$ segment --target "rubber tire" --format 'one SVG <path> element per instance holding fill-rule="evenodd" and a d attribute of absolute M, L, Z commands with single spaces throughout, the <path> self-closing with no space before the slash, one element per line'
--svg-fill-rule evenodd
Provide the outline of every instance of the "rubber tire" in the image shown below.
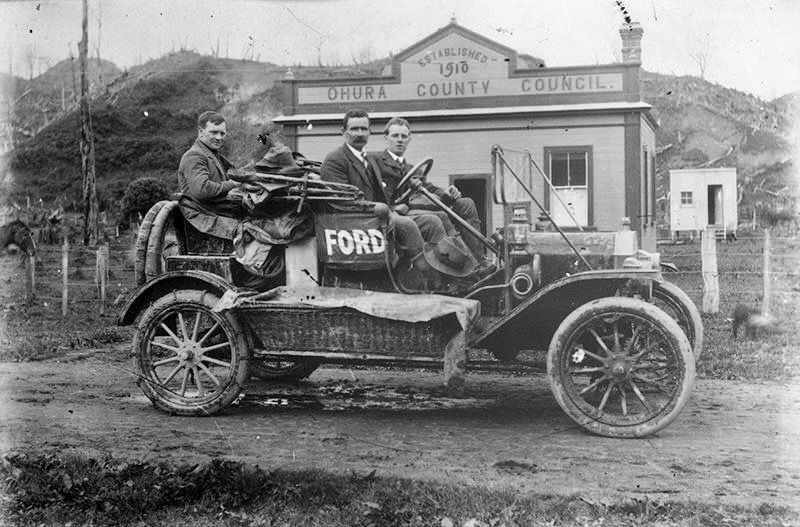
<path fill-rule="evenodd" d="M 321 363 L 312 360 L 306 361 L 294 362 L 289 366 L 282 368 L 275 368 L 267 365 L 271 360 L 252 358 L 250 362 L 250 372 L 252 376 L 265 381 L 282 382 L 289 382 L 298 381 L 309 376 L 318 369 Z"/>
<path fill-rule="evenodd" d="M 516 359 L 519 354 L 521 350 L 514 348 L 505 347 L 501 349 L 488 349 L 498 362 L 504 363 L 508 363 L 512 362 Z"/>
<path fill-rule="evenodd" d="M 239 395 L 249 376 L 249 351 L 242 326 L 234 314 L 229 311 L 218 313 L 211 311 L 220 297 L 206 291 L 187 289 L 172 292 L 158 299 L 144 312 L 134 337 L 133 348 L 136 356 L 135 365 L 139 374 L 138 385 L 155 407 L 172 414 L 186 416 L 207 416 L 212 415 L 228 407 Z M 221 386 L 206 400 L 199 402 L 192 402 L 176 393 L 161 388 L 157 380 L 151 374 L 147 359 L 148 355 L 146 345 L 150 332 L 170 313 L 182 307 L 199 308 L 209 314 L 222 328 L 230 344 L 232 372 Z"/>
<path fill-rule="evenodd" d="M 153 220 L 150 229 L 145 254 L 144 268 L 145 272 L 145 279 L 150 280 L 166 272 L 162 259 L 167 232 L 173 221 L 174 215 L 178 205 L 176 201 L 165 201 Z M 176 236 L 175 242 L 178 253 L 182 252 Z"/>
<path fill-rule="evenodd" d="M 673 309 L 677 310 L 682 320 L 678 320 L 679 326 L 684 323 L 689 331 L 684 331 L 692 347 L 695 361 L 699 360 L 702 353 L 704 338 L 703 340 L 704 331 L 702 319 L 699 311 L 694 303 L 682 289 L 674 284 L 665 281 L 659 284 L 655 282 L 652 293 L 653 297 L 667 304 Z"/>
<path fill-rule="evenodd" d="M 278 368 L 268 365 L 276 361 L 269 359 L 260 359 L 255 357 L 251 357 L 250 362 L 250 372 L 251 376 L 265 381 L 278 382 L 296 382 L 309 376 L 321 365 L 321 361 L 312 359 L 300 361 L 285 361 L 288 365 L 284 367 Z M 252 330 L 248 332 L 248 346 L 252 349 L 263 349 L 264 345 L 255 333 Z"/>
<path fill-rule="evenodd" d="M 135 243 L 134 262 L 134 275 L 136 287 L 144 284 L 147 280 L 145 273 L 145 265 L 147 246 L 153 221 L 158 213 L 165 204 L 169 202 L 168 200 L 163 200 L 154 204 L 148 211 L 139 227 Z"/>
<path fill-rule="evenodd" d="M 577 308 L 564 319 L 557 329 L 549 346 L 547 360 L 547 372 L 552 391 L 559 405 L 578 425 L 595 434 L 615 438 L 641 438 L 655 433 L 666 427 L 678 416 L 690 397 L 695 375 L 695 361 L 689 341 L 674 319 L 654 305 L 639 299 L 620 297 L 606 297 L 589 302 Z M 657 415 L 642 423 L 622 426 L 600 422 L 597 418 L 587 414 L 571 398 L 563 384 L 560 371 L 561 357 L 567 344 L 576 332 L 581 331 L 583 325 L 605 312 L 616 312 L 629 313 L 645 319 L 662 328 L 665 337 L 680 359 L 680 376 L 677 393 Z"/>

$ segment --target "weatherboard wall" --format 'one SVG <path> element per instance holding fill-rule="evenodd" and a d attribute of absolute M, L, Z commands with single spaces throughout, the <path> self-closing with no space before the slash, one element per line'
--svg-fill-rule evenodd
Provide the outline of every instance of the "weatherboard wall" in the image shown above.
<path fill-rule="evenodd" d="M 413 137 L 407 155 L 409 162 L 413 163 L 426 157 L 434 157 L 433 169 L 429 177 L 432 182 L 440 186 L 448 186 L 453 176 L 475 176 L 492 174 L 491 153 L 493 145 L 502 145 L 505 150 L 529 150 L 540 168 L 546 172 L 545 148 L 592 145 L 592 165 L 593 197 L 590 206 L 593 212 L 592 226 L 600 230 L 615 230 L 619 228 L 625 209 L 625 194 L 619 191 L 624 175 L 624 157 L 619 154 L 624 149 L 625 129 L 621 116 L 602 116 L 571 119 L 567 125 L 557 117 L 535 117 L 491 119 L 485 123 L 463 122 L 460 129 L 450 121 L 413 121 Z M 339 122 L 299 128 L 296 140 L 297 150 L 308 158 L 323 159 L 327 153 L 344 143 Z M 379 151 L 385 148 L 382 130 L 385 123 L 384 119 L 372 122 L 372 135 L 367 146 L 367 151 Z M 539 173 L 534 173 L 533 193 L 541 203 L 545 203 L 544 182 Z M 492 227 L 502 226 L 503 209 L 498 205 L 491 210 Z"/>
<path fill-rule="evenodd" d="M 347 109 L 360 108 L 370 112 L 373 134 L 367 149 L 374 152 L 385 148 L 381 130 L 390 116 L 405 116 L 412 124 L 413 138 L 407 156 L 411 163 L 428 156 L 435 158 L 431 181 L 444 187 L 461 177 L 488 177 L 492 172 L 491 153 L 494 144 L 508 150 L 528 150 L 545 173 L 549 153 L 579 146 L 589 153 L 588 226 L 601 230 L 617 230 L 624 215 L 639 219 L 650 207 L 652 183 L 645 172 L 643 148 L 655 150 L 654 126 L 645 117 L 650 107 L 639 99 L 639 62 L 603 65 L 545 68 L 542 63 L 453 23 L 397 54 L 381 76 L 339 78 L 287 79 L 283 86 L 284 115 L 274 120 L 283 125 L 290 145 L 310 158 L 323 159 L 327 153 L 342 144 L 341 120 Z M 489 204 L 487 231 L 502 225 L 503 206 Z M 535 197 L 548 207 L 550 197 L 539 174 L 535 173 L 533 188 Z M 632 221 L 633 228 L 640 228 L 639 221 Z"/>

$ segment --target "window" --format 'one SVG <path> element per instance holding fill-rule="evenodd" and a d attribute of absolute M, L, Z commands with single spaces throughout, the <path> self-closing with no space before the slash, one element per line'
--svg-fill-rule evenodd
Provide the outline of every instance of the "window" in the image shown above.
<path fill-rule="evenodd" d="M 681 191 L 680 194 L 681 202 L 681 206 L 691 206 L 693 203 L 693 196 L 691 191 Z"/>
<path fill-rule="evenodd" d="M 551 152 L 549 160 L 550 175 L 553 186 L 558 187 L 587 187 L 588 159 L 588 155 L 586 151 L 559 151 L 561 152 Z"/>

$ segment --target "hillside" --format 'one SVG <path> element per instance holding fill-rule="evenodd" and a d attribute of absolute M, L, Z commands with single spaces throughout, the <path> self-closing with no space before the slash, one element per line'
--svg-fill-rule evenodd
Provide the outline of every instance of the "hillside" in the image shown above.
<path fill-rule="evenodd" d="M 31 137 L 51 122 L 58 120 L 68 113 L 77 103 L 80 79 L 78 60 L 73 58 L 61 61 L 42 74 L 29 80 L 6 75 L 3 83 L 8 95 L 14 99 L 12 119 L 16 134 L 26 137 Z M 118 67 L 106 60 L 88 59 L 87 64 L 87 76 L 90 92 L 96 92 L 121 72 Z"/>
<path fill-rule="evenodd" d="M 123 72 L 106 62 L 93 65 L 93 122 L 96 139 L 98 185 L 102 207 L 116 202 L 131 179 L 143 175 L 161 177 L 173 186 L 178 158 L 195 137 L 194 119 L 198 111 L 209 108 L 224 112 L 231 122 L 227 154 L 241 163 L 264 155 L 255 138 L 272 117 L 281 111 L 274 84 L 288 70 L 285 66 L 204 56 L 181 50 Z M 668 168 L 734 166 L 738 168 L 742 210 L 788 200 L 797 194 L 795 170 L 790 146 L 798 141 L 791 127 L 800 97 L 794 93 L 771 102 L 694 77 L 679 77 L 643 71 L 642 77 L 643 99 L 654 106 L 653 112 L 660 124 L 658 136 L 660 195 L 666 196 Z M 29 194 L 50 203 L 58 198 L 66 207 L 79 201 L 81 176 L 75 108 L 63 110 L 55 117 L 39 108 L 49 92 L 50 104 L 60 105 L 64 73 L 71 75 L 71 65 L 66 61 L 32 81 L 13 80 L 16 95 L 27 89 L 30 93 L 17 105 L 14 117 L 15 147 L 9 160 L 13 178 L 5 178 L 4 194 L 18 200 Z M 328 75 L 355 76 L 379 74 L 389 61 L 383 60 L 334 68 L 292 66 L 292 70 L 297 78 Z M 40 128 L 33 138 L 29 133 Z"/>
<path fill-rule="evenodd" d="M 182 153 L 191 143 L 195 135 L 195 119 L 199 109 L 216 109 L 231 117 L 231 154 L 238 159 L 243 155 L 240 145 L 255 145 L 257 134 L 264 122 L 279 111 L 277 100 L 270 93 L 274 80 L 282 76 L 285 69 L 267 64 L 239 60 L 215 59 L 181 51 L 118 74 L 94 94 L 92 104 L 93 129 L 95 134 L 96 170 L 101 208 L 118 200 L 130 180 L 143 175 L 167 178 L 168 184 L 174 186 L 175 168 Z M 67 208 L 78 202 L 81 190 L 78 119 L 74 108 L 31 138 L 26 138 L 16 126 L 15 148 L 8 159 L 14 182 L 4 192 L 17 200 L 31 194 L 48 202 L 58 201 Z M 265 116 L 263 120 L 246 116 Z"/>
<path fill-rule="evenodd" d="M 659 195 L 666 196 L 669 169 L 713 167 L 737 167 L 741 214 L 749 215 L 754 206 L 761 208 L 793 203 L 798 195 L 797 180 L 797 166 L 793 159 L 792 145 L 796 144 L 793 127 L 796 114 L 792 114 L 791 105 L 796 104 L 799 96 L 791 94 L 771 102 L 764 101 L 752 95 L 728 88 L 694 77 L 680 77 L 643 71 L 642 80 L 643 99 L 654 106 L 653 113 L 661 126 L 657 136 L 658 168 L 662 190 Z"/>

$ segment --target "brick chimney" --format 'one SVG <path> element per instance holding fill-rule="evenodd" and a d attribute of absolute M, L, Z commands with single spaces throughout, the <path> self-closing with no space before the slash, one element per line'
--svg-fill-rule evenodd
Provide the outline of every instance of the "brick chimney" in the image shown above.
<path fill-rule="evenodd" d="M 644 32 L 641 26 L 638 22 L 631 22 L 623 25 L 619 30 L 622 41 L 622 62 L 625 64 L 641 64 L 641 40 Z"/>

